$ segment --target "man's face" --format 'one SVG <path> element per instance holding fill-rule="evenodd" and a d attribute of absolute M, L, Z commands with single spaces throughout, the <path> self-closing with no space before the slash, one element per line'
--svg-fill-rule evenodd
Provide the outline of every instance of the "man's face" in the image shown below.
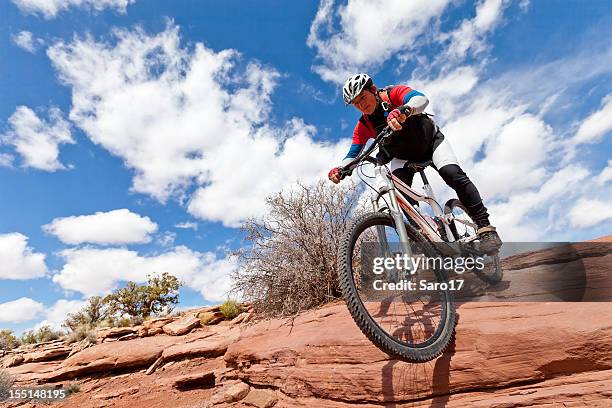
<path fill-rule="evenodd" d="M 376 107 L 377 103 L 376 98 L 373 92 L 369 89 L 364 89 L 353 99 L 352 104 L 359 110 L 364 114 L 368 115 L 373 113 Z"/>

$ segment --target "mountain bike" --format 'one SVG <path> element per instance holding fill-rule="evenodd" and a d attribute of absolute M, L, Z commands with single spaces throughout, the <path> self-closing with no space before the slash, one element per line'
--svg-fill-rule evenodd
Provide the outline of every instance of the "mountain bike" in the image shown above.
<path fill-rule="evenodd" d="M 371 199 L 373 210 L 354 219 L 342 239 L 338 256 L 338 277 L 341 290 L 354 321 L 364 334 L 380 349 L 390 355 L 412 362 L 424 362 L 432 360 L 444 352 L 454 335 L 456 322 L 453 291 L 457 291 L 461 281 L 447 278 L 451 270 L 436 259 L 454 260 L 458 257 L 481 257 L 483 268 L 472 268 L 481 280 L 493 284 L 498 282 L 503 278 L 498 254 L 487 255 L 479 251 L 476 223 L 467 215 L 464 205 L 457 199 L 448 200 L 443 208 L 438 204 L 424 171 L 433 162 L 409 163 L 405 166 L 420 174 L 423 184 L 424 193 L 419 192 L 404 183 L 384 165 L 379 165 L 371 153 L 378 148 L 383 149 L 394 131 L 387 127 L 378 134 L 373 143 L 339 171 L 342 179 L 357 169 L 361 179 L 374 193 Z M 375 187 L 365 180 L 362 167 L 369 163 L 374 164 Z M 430 207 L 433 217 L 418 208 L 421 201 Z M 421 266 L 415 270 L 415 260 Z"/>

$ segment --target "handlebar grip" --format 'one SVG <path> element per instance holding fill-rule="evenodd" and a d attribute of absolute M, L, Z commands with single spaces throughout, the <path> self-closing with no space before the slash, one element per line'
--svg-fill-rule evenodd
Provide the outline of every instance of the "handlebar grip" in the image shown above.
<path fill-rule="evenodd" d="M 341 168 L 339 169 L 340 179 L 343 179 L 348 176 L 352 175 L 352 170 L 348 170 L 344 168 Z"/>
<path fill-rule="evenodd" d="M 403 105 L 397 108 L 400 112 L 401 114 L 405 114 L 410 111 L 410 107 L 406 105 Z"/>

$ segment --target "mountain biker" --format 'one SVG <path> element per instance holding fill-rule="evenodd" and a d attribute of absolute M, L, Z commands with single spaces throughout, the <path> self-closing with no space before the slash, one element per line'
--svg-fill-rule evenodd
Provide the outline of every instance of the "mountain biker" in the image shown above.
<path fill-rule="evenodd" d="M 364 147 L 368 139 L 374 138 L 387 124 L 394 132 L 388 145 L 384 148 L 391 158 L 381 149 L 376 158 L 379 164 L 389 164 L 391 172 L 410 186 L 415 172 L 402 166 L 410 162 L 422 162 L 432 160 L 435 168 L 447 185 L 454 189 L 461 203 L 465 205 L 468 215 L 477 223 L 481 250 L 486 253 L 492 253 L 499 249 L 502 243 L 494 227 L 489 223 L 489 215 L 476 187 L 461 168 L 448 141 L 438 127 L 428 115 L 423 113 L 429 101 L 422 93 L 407 86 L 390 86 L 379 90 L 369 75 L 362 73 L 348 77 L 343 87 L 343 98 L 345 103 L 354 105 L 362 114 L 355 127 L 353 135 L 353 142 L 347 155 L 340 166 L 335 167 L 328 173 L 328 179 L 337 184 L 341 181 L 340 169 L 358 155 Z M 403 106 L 407 109 L 404 115 L 398 108 Z"/>

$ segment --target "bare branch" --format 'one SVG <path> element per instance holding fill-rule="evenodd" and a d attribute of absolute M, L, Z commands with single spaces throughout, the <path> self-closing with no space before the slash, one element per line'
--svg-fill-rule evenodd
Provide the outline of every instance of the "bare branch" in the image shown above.
<path fill-rule="evenodd" d="M 335 186 L 325 180 L 311 185 L 298 184 L 293 190 L 271 195 L 266 201 L 270 212 L 262 219 L 249 219 L 241 226 L 251 247 L 237 251 L 240 267 L 233 275 L 234 289 L 247 301 L 252 302 L 255 312 L 267 316 L 291 316 L 336 299 L 340 296 L 337 280 L 336 260 L 341 236 L 345 233 L 355 209 L 360 194 L 352 183 L 348 182 L 341 186 Z"/>

